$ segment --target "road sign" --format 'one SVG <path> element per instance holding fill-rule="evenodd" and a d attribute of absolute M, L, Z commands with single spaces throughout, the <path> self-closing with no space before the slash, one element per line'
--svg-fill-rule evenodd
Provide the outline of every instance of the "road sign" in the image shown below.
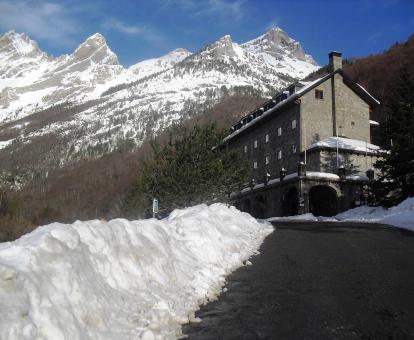
<path fill-rule="evenodd" d="M 159 203 L 157 199 L 155 197 L 153 200 L 153 207 L 152 209 L 154 214 L 158 213 L 159 211 Z"/>

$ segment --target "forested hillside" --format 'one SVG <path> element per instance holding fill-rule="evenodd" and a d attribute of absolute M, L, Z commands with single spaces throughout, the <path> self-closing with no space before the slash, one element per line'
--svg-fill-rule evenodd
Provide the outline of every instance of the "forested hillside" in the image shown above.
<path fill-rule="evenodd" d="M 25 176 L 25 170 L 16 164 L 14 173 L 0 179 L 4 183 L 0 192 L 0 242 L 14 239 L 40 225 L 56 221 L 69 223 L 78 219 L 83 220 L 99 218 L 109 219 L 126 215 L 124 203 L 126 195 L 131 187 L 136 181 L 142 162 L 152 157 L 152 150 L 148 139 L 139 149 L 120 149 L 99 159 L 85 160 L 48 171 L 47 178 L 39 176 L 32 179 L 29 184 L 21 188 L 16 188 L 11 184 L 18 182 L 20 178 Z M 241 116 L 262 103 L 265 99 L 260 97 L 238 96 L 225 97 L 219 104 L 182 123 L 187 127 L 198 125 L 206 125 L 215 121 L 219 128 L 226 128 Z M 169 133 L 175 129 L 180 129 L 178 125 L 160 134 L 155 140 L 160 145 L 167 143 Z M 128 211 L 128 216 L 132 218 L 140 217 Z"/>

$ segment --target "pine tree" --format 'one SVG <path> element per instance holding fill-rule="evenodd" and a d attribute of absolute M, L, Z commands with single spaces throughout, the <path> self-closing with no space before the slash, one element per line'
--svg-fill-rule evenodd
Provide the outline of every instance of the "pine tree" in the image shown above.
<path fill-rule="evenodd" d="M 407 67 L 402 67 L 399 75 L 391 86 L 390 92 L 385 109 L 388 118 L 385 126 L 384 137 L 390 142 L 390 149 L 383 159 L 376 163 L 376 167 L 380 169 L 381 174 L 379 179 L 385 189 L 385 194 L 382 202 L 388 205 L 397 204 L 408 197 L 414 196 L 414 75 L 409 73 Z"/>
<path fill-rule="evenodd" d="M 126 203 L 128 211 L 140 215 L 149 214 L 152 199 L 157 198 L 160 203 L 160 211 L 165 214 L 176 208 L 182 208 L 201 203 L 224 202 L 228 201 L 230 192 L 237 189 L 239 185 L 247 181 L 248 165 L 240 153 L 221 144 L 225 133 L 214 125 L 200 127 L 196 126 L 192 129 L 182 128 L 180 135 L 171 135 L 168 143 L 161 148 L 155 141 L 152 145 L 154 153 L 153 159 L 144 163 L 142 170 L 136 183 L 129 193 Z"/>

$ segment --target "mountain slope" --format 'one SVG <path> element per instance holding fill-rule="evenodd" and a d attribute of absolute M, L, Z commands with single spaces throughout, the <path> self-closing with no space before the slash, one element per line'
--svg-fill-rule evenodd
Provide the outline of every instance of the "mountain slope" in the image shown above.
<path fill-rule="evenodd" d="M 138 79 L 146 77 L 152 74 L 160 72 L 171 68 L 175 65 L 183 60 L 192 54 L 191 52 L 182 48 L 178 48 L 165 55 L 158 58 L 154 58 L 142 61 L 136 64 L 131 66 L 128 70 L 138 76 Z"/>

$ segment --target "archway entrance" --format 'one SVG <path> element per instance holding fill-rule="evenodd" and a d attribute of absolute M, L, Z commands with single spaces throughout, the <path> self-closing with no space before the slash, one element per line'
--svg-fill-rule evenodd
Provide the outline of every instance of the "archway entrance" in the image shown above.
<path fill-rule="evenodd" d="M 256 218 L 264 218 L 265 206 L 265 199 L 263 195 L 260 195 L 256 196 L 253 202 L 253 205 L 251 215 Z"/>
<path fill-rule="evenodd" d="M 338 200 L 336 192 L 332 187 L 325 185 L 318 185 L 311 188 L 309 192 L 309 202 L 310 212 L 317 216 L 332 216 L 338 213 Z"/>
<path fill-rule="evenodd" d="M 293 216 L 298 214 L 298 192 L 296 188 L 297 187 L 292 187 L 285 192 L 283 196 L 282 207 L 283 212 L 283 216 Z"/>

